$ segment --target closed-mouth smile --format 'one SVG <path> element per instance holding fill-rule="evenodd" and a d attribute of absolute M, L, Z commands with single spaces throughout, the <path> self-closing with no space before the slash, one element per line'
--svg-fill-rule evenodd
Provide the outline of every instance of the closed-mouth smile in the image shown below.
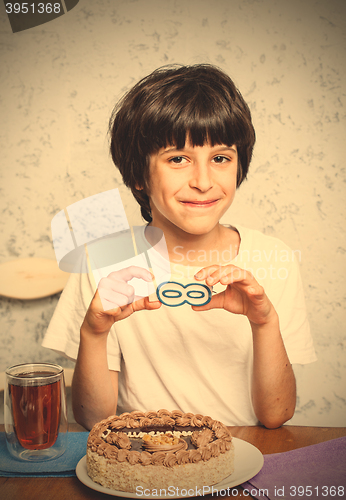
<path fill-rule="evenodd" d="M 220 199 L 214 199 L 210 200 L 180 200 L 180 204 L 181 203 L 185 206 L 187 206 L 197 208 L 201 207 L 202 208 L 207 208 L 212 206 L 216 204 L 219 200 Z"/>

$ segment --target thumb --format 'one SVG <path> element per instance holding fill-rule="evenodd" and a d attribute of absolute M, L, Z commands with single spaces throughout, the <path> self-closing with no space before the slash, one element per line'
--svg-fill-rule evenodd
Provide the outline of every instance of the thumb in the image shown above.
<path fill-rule="evenodd" d="M 191 306 L 193 310 L 198 311 L 205 311 L 216 308 L 222 308 L 224 307 L 225 293 L 224 291 L 217 294 L 213 295 L 211 299 L 207 304 L 200 306 Z"/>

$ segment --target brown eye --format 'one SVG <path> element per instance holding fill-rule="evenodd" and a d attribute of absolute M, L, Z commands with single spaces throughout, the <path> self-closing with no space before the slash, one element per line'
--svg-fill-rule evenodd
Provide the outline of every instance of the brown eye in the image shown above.
<path fill-rule="evenodd" d="M 227 157 L 221 156 L 217 156 L 213 158 L 213 160 L 215 163 L 219 163 L 220 164 L 225 162 L 229 160 Z"/>
<path fill-rule="evenodd" d="M 185 159 L 185 158 L 181 156 L 176 156 L 178 157 L 174 157 L 169 160 L 172 163 L 176 164 L 180 164 L 184 163 Z"/>

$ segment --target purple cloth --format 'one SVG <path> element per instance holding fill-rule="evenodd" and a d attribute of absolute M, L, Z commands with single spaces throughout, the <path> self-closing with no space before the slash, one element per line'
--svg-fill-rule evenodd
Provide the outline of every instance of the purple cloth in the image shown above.
<path fill-rule="evenodd" d="M 328 441 L 283 453 L 264 455 L 264 465 L 260 472 L 242 486 L 252 497 L 263 500 L 268 499 L 272 500 L 303 499 L 332 499 L 337 500 L 346 499 L 346 436 Z"/>

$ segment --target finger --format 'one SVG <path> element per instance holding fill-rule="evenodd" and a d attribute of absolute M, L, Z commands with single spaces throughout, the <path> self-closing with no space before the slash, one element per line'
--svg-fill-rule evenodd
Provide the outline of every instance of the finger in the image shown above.
<path fill-rule="evenodd" d="M 99 283 L 98 286 L 99 291 L 102 291 L 102 293 L 106 293 L 107 290 L 116 292 L 124 295 L 129 297 L 134 294 L 134 287 L 128 284 L 127 282 L 111 279 L 108 277 L 106 278 L 102 278 Z"/>
<path fill-rule="evenodd" d="M 225 285 L 234 284 L 236 283 L 246 287 L 259 285 L 256 281 L 251 272 L 245 270 L 237 267 L 234 267 L 230 272 L 220 277 L 220 283 Z"/>
<path fill-rule="evenodd" d="M 225 285 L 238 282 L 242 282 L 246 285 L 251 285 L 255 280 L 251 272 L 245 270 L 236 266 L 232 265 L 226 266 L 220 266 L 218 267 L 212 266 L 203 269 L 201 274 L 197 273 L 198 276 L 203 276 L 207 284 L 211 286 L 216 284 L 218 282 Z"/>
<path fill-rule="evenodd" d="M 132 305 L 134 311 L 139 311 L 145 309 L 150 310 L 159 309 L 162 305 L 160 301 L 149 301 L 149 297 L 144 297 L 139 300 L 136 300 Z"/>
<path fill-rule="evenodd" d="M 129 281 L 133 278 L 137 278 L 142 279 L 149 282 L 153 280 L 153 275 L 147 269 L 136 266 L 130 266 L 130 267 L 122 269 L 119 271 L 115 271 L 109 274 L 108 277 L 110 279 Z"/>
<path fill-rule="evenodd" d="M 221 292 L 217 294 L 212 296 L 211 300 L 206 304 L 202 306 L 192 306 L 192 309 L 196 311 L 205 311 L 216 308 L 224 308 L 225 296 L 225 292 Z"/>
<path fill-rule="evenodd" d="M 99 293 L 101 300 L 101 301 L 103 305 L 103 301 L 109 302 L 113 304 L 113 307 L 120 307 L 124 306 L 133 302 L 134 298 L 134 290 L 132 287 L 132 293 L 128 295 L 129 294 L 125 294 L 119 293 L 120 292 L 114 290 L 101 288 L 100 290 L 99 288 Z"/>
<path fill-rule="evenodd" d="M 112 302 L 107 300 L 107 299 L 100 297 L 100 302 L 101 300 L 102 307 L 105 312 L 110 313 L 112 310 L 112 315 L 116 316 L 116 315 L 120 314 L 121 310 L 122 309 L 118 306 L 117 306 Z"/>
<path fill-rule="evenodd" d="M 221 268 L 223 267 L 221 266 L 211 265 L 213 266 L 208 266 L 204 268 L 203 268 L 194 275 L 194 277 L 197 281 L 201 281 L 206 279 L 210 276 L 215 272 Z"/>
<path fill-rule="evenodd" d="M 208 285 L 213 285 L 220 281 L 221 283 L 225 282 L 226 283 L 230 282 L 243 280 L 246 276 L 247 271 L 243 269 L 233 265 L 223 266 L 217 266 L 209 266 L 199 271 L 194 277 L 198 280 L 205 280 Z M 233 278 L 231 281 L 226 278 L 230 274 Z"/>
<path fill-rule="evenodd" d="M 264 289 L 261 285 L 257 284 L 257 286 L 251 286 L 247 287 L 247 292 L 249 296 L 250 299 L 254 301 L 263 301 L 266 297 L 266 295 Z"/>
<path fill-rule="evenodd" d="M 233 283 L 240 283 L 240 282 L 244 285 L 250 285 L 253 283 L 254 279 L 253 275 L 248 271 L 239 267 L 234 266 L 230 269 L 221 276 L 220 277 L 220 284 L 227 285 Z"/>

